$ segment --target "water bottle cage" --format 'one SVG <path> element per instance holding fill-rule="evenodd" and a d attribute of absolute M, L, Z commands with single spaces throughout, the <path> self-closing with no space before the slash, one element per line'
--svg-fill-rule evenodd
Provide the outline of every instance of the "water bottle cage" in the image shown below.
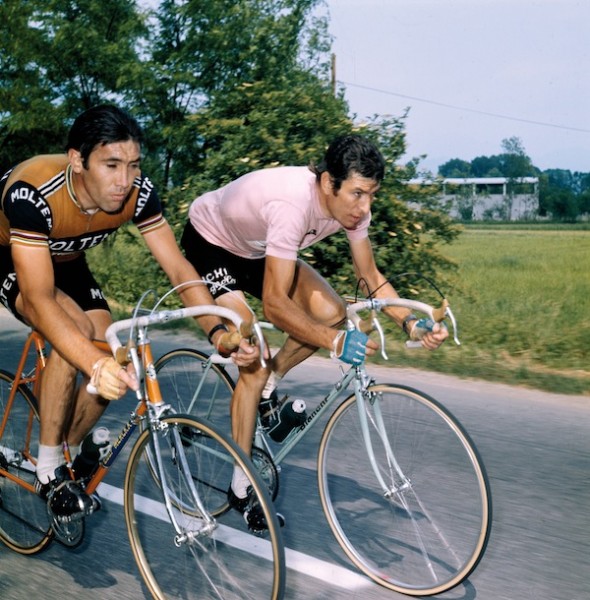
<path fill-rule="evenodd" d="M 267 419 L 276 415 L 280 410 L 282 403 L 284 400 L 279 403 L 278 402 L 274 402 L 272 398 L 267 400 L 262 400 L 259 404 L 259 412 L 261 419 Z"/>
<path fill-rule="evenodd" d="M 281 443 L 289 435 L 291 431 L 302 425 L 306 418 L 305 403 L 301 400 L 286 401 L 287 396 L 280 402 L 280 411 L 276 418 L 276 420 L 268 430 L 270 437 L 276 442 Z"/>

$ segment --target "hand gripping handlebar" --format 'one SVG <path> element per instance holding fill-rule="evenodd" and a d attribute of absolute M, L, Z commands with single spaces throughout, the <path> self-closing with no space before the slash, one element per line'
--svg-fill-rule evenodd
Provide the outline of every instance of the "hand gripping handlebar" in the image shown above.
<path fill-rule="evenodd" d="M 446 299 L 443 300 L 440 307 L 434 307 L 419 301 L 400 298 L 376 298 L 356 302 L 347 306 L 347 319 L 350 327 L 358 329 L 366 333 L 376 330 L 380 337 L 380 344 L 383 358 L 388 359 L 385 350 L 385 336 L 382 327 L 377 318 L 377 313 L 387 307 L 403 307 L 415 312 L 419 312 L 427 316 L 435 322 L 439 323 L 448 318 L 452 325 L 454 341 L 457 345 L 461 344 L 458 338 L 456 320 Z M 420 347 L 422 342 L 407 341 L 406 346 L 411 347 Z M 371 314 L 367 319 L 361 318 L 358 312 L 370 310 Z"/>
<path fill-rule="evenodd" d="M 165 310 L 154 312 L 148 314 L 114 322 L 107 328 L 105 336 L 114 357 L 122 365 L 129 363 L 129 346 L 134 343 L 134 330 L 156 324 L 161 324 L 184 318 L 211 315 L 220 317 L 229 321 L 236 327 L 236 331 L 223 334 L 223 346 L 229 350 L 237 348 L 242 338 L 249 338 L 254 334 L 258 341 L 260 349 L 260 359 L 262 366 L 267 366 L 264 359 L 265 343 L 259 322 L 249 323 L 243 321 L 239 315 L 234 311 L 224 307 L 213 305 L 201 305 L 170 310 Z M 124 330 L 130 330 L 129 341 L 124 347 L 119 339 L 118 333 Z M 97 393 L 90 385 L 87 390 L 92 393 Z"/>

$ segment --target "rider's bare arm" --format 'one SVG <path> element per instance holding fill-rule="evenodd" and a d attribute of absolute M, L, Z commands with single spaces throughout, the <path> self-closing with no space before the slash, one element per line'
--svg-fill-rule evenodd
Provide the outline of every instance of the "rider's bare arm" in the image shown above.
<path fill-rule="evenodd" d="M 322 324 L 310 317 L 304 308 L 307 302 L 322 303 L 321 292 L 307 294 L 310 298 L 299 298 L 297 303 L 291 297 L 296 271 L 296 261 L 266 256 L 263 295 L 264 316 L 276 326 L 298 340 L 316 347 L 332 350 L 334 341 L 338 333 L 337 329 Z M 313 298 L 314 294 L 319 297 Z"/>
<path fill-rule="evenodd" d="M 75 303 L 63 295 L 59 296 L 55 286 L 53 268 L 50 253 L 47 247 L 35 247 L 18 244 L 12 244 L 12 254 L 19 285 L 20 292 L 17 302 L 17 308 L 30 324 L 41 333 L 65 360 L 89 376 L 92 374 L 93 365 L 106 355 L 90 342 L 91 334 L 85 335 L 71 315 L 75 313 Z M 64 302 L 71 302 L 67 312 L 59 303 L 58 297 Z M 79 308 L 81 319 L 83 314 Z"/>

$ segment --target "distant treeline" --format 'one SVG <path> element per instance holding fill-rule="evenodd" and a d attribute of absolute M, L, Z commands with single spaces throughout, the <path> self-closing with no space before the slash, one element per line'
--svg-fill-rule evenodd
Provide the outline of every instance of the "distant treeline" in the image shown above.
<path fill-rule="evenodd" d="M 504 153 L 491 156 L 480 156 L 468 161 L 456 158 L 448 161 L 439 167 L 438 174 L 442 177 L 503 177 L 514 178 L 530 176 L 539 177 L 539 216 L 551 218 L 558 221 L 573 222 L 580 220 L 588 220 L 590 213 L 590 173 L 574 172 L 563 169 L 551 169 L 541 170 L 534 166 L 517 137 L 502 141 Z"/>

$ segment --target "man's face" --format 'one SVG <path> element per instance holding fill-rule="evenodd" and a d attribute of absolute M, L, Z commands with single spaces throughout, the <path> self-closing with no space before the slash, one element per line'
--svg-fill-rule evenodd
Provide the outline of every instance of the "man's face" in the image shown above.
<path fill-rule="evenodd" d="M 323 190 L 327 193 L 326 201 L 327 209 L 331 216 L 347 229 L 356 229 L 365 216 L 369 213 L 371 205 L 380 186 L 375 180 L 363 177 L 353 171 L 347 179 L 343 181 L 339 190 L 335 192 L 328 173 L 322 173 Z"/>
<path fill-rule="evenodd" d="M 119 211 L 130 193 L 134 179 L 140 175 L 140 145 L 132 140 L 98 146 L 91 151 L 85 168 L 82 164 L 79 152 L 70 149 L 70 160 L 76 177 L 74 186 L 76 195 L 81 206 L 86 210 L 99 209 L 105 212 L 110 213 Z"/>

